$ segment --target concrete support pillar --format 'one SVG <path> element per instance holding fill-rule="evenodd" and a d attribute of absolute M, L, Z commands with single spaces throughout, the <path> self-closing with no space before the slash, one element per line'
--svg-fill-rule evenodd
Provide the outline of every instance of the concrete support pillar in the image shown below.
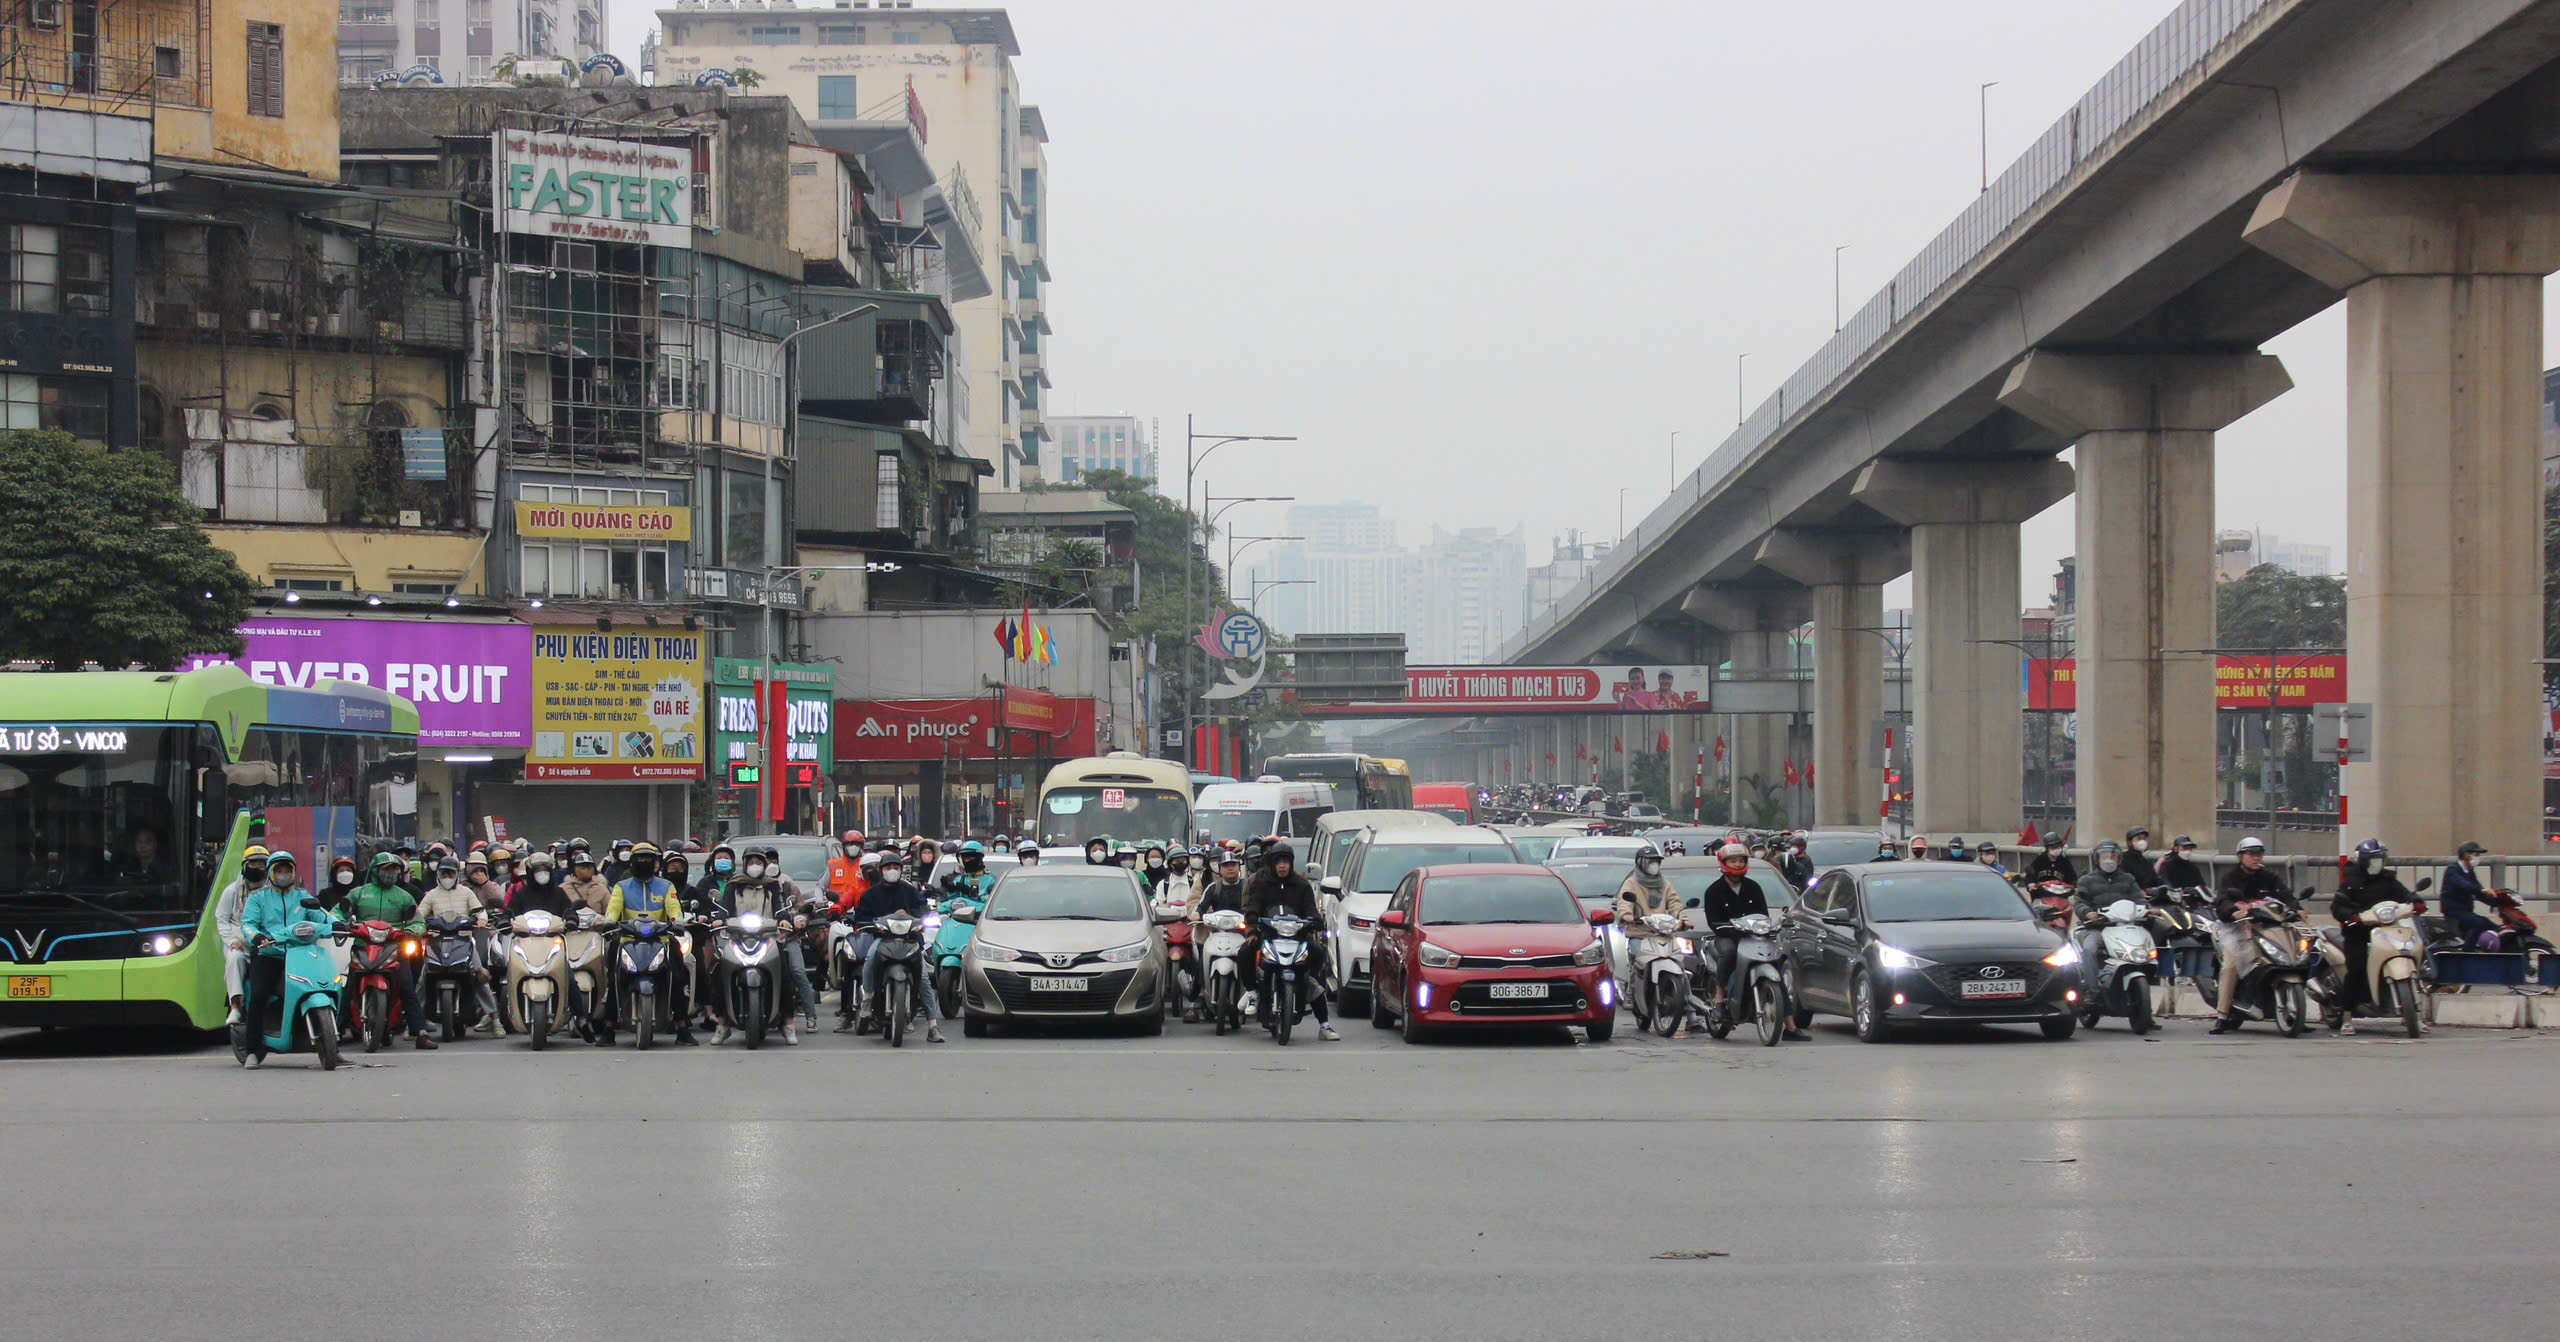
<path fill-rule="evenodd" d="M 2291 178 L 2261 201 L 2245 234 L 2250 242 L 2348 295 L 2348 695 L 2373 706 L 2373 762 L 2346 768 L 2344 844 L 2374 834 L 2404 852 L 2443 853 L 2472 838 L 2501 853 L 2541 849 L 2542 591 L 2540 430 L 2544 277 L 2560 269 L 2560 177 L 2359 177 L 2307 171 Z"/>
<path fill-rule="evenodd" d="M 1723 632 L 1724 656 L 1733 680 L 1758 680 L 1790 671 L 1790 636 L 1807 615 L 1803 589 L 1701 585 L 1683 599 L 1683 612 Z M 1790 756 L 1786 716 L 1767 713 L 1735 714 L 1733 736 L 1729 744 L 1742 799 L 1737 819 L 1754 820 L 1753 804 L 1770 789 L 1781 801 L 1787 794 L 1786 774 Z M 1799 774 L 1809 759 L 1793 758 Z M 1782 814 L 1770 818 L 1783 822 Z"/>
<path fill-rule="evenodd" d="M 1915 605 L 1912 614 L 1914 830 L 1933 839 L 2017 832 L 2022 812 L 2023 734 L 2016 649 L 1991 640 L 2017 641 L 2020 629 L 2019 524 L 2071 492 L 2070 469 L 2049 459 L 1991 463 L 1877 461 L 1863 469 L 1851 496 L 1911 529 Z"/>
<path fill-rule="evenodd" d="M 1875 727 L 1883 720 L 1885 641 L 1874 632 L 1882 624 L 1882 584 L 1909 569 L 1908 540 L 1898 533 L 1779 531 L 1762 541 L 1754 562 L 1810 588 L 1814 664 L 1813 724 L 1814 824 L 1825 828 L 1874 824 L 1882 800 L 1884 760 Z"/>
<path fill-rule="evenodd" d="M 2077 680 L 2076 833 L 2089 842 L 2118 836 L 2140 823 L 2161 836 L 2214 833 L 2216 800 L 2215 661 L 2205 654 L 2161 656 L 2162 648 L 2201 649 L 2216 646 L 2214 571 L 2214 434 L 2292 386 L 2278 358 L 2261 354 L 2061 354 L 2037 350 L 2013 370 L 2001 395 L 2002 404 L 2076 441 Z"/>
<path fill-rule="evenodd" d="M 1693 790 L 1696 754 L 1699 740 L 1696 715 L 1678 714 L 1657 721 L 1663 722 L 1670 734 L 1671 748 L 1666 765 L 1669 796 L 1658 800 L 1666 814 L 1685 821 L 1690 815 L 1690 797 Z"/>

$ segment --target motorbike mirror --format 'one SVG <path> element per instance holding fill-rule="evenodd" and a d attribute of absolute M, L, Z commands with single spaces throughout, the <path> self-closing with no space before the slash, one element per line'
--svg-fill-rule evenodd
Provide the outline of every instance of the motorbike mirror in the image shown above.
<path fill-rule="evenodd" d="M 2420 880 L 2414 888 L 2415 892 L 2422 893 L 2432 888 L 2434 883 L 2432 878 L 2425 878 Z"/>
<path fill-rule="evenodd" d="M 1343 888 L 1341 878 L 1336 876 L 1326 876 L 1321 879 L 1320 888 L 1327 893 L 1339 894 Z"/>
<path fill-rule="evenodd" d="M 1179 906 L 1160 906 L 1151 906 L 1152 919 L 1155 924 L 1162 925 L 1185 921 L 1184 912 Z"/>
<path fill-rule="evenodd" d="M 1385 927 L 1400 928 L 1406 925 L 1408 920 L 1406 914 L 1400 910 L 1389 910 L 1381 913 L 1378 920 L 1379 925 Z"/>
<path fill-rule="evenodd" d="M 1595 926 L 1609 924 L 1615 922 L 1615 915 L 1614 908 L 1603 908 L 1590 910 L 1588 914 L 1588 921 Z"/>
<path fill-rule="evenodd" d="M 965 924 L 976 924 L 979 920 L 980 910 L 975 908 L 963 906 L 952 910 L 949 916 L 955 921 Z"/>
<path fill-rule="evenodd" d="M 304 908 L 315 909 L 319 909 L 324 906 L 315 898 L 306 897 L 300 901 L 300 906 Z"/>

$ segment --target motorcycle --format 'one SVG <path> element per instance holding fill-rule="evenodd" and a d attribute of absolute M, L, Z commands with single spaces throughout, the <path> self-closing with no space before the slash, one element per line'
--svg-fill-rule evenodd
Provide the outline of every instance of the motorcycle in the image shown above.
<path fill-rule="evenodd" d="M 1735 951 L 1740 991 L 1730 991 L 1708 1010 L 1707 1029 L 1719 1041 L 1740 1024 L 1753 1024 L 1762 1047 L 1779 1044 L 1790 1026 L 1802 1024 L 1794 1019 L 1794 1005 L 1779 966 L 1776 921 L 1766 914 L 1750 913 L 1736 919 L 1729 929 L 1737 936 Z"/>
<path fill-rule="evenodd" d="M 2424 952 L 2420 921 L 2424 905 L 2387 899 L 2356 915 L 2355 921 L 2371 928 L 2364 970 L 2365 990 L 2358 1015 L 2398 1018 L 2409 1038 L 2419 1038 L 2424 1030 L 2421 986 Z M 2317 974 L 2310 981 L 2310 991 L 2322 1004 L 2322 1022 L 2334 1031 L 2349 1023 L 2351 992 L 2347 977 L 2349 969 L 2342 933 L 2335 929 L 2322 929 L 2315 945 L 2320 958 Z M 2433 887 L 2432 880 L 2421 880 L 2414 893 L 2422 893 Z"/>
<path fill-rule="evenodd" d="M 414 965 L 423 950 L 418 937 L 379 919 L 357 923 L 349 930 L 351 961 L 348 968 L 351 1026 L 367 1053 L 378 1052 L 405 1024 L 394 980 L 404 960 Z"/>
<path fill-rule="evenodd" d="M 1199 949 L 1206 968 L 1203 994 L 1217 1036 L 1242 1027 L 1242 960 L 1248 941 L 1243 914 L 1234 910 L 1216 910 L 1204 916 L 1200 923 L 1204 932 Z"/>
<path fill-rule="evenodd" d="M 568 1000 L 571 988 L 565 953 L 566 926 L 562 917 L 543 910 L 532 910 L 515 917 L 507 950 L 507 1001 L 516 1027 L 526 1033 L 530 1044 L 535 1050 L 545 1049 L 563 1003 Z"/>
<path fill-rule="evenodd" d="M 2299 912 L 2275 900 L 2256 900 L 2238 910 L 2239 930 L 2255 953 L 2240 974 L 2230 1010 L 2246 1020 L 2271 1020 L 2285 1037 L 2297 1037 L 2308 1031 L 2308 982 L 2318 970 L 2317 939 L 2301 928 Z M 2219 987 L 2199 978 L 2198 985 L 2212 1011 L 2223 1013 L 2226 1007 L 2216 999 Z M 2312 898 L 2316 892 L 2306 889 L 2302 897 Z"/>
<path fill-rule="evenodd" d="M 927 918 L 927 929 L 934 935 L 930 953 L 932 982 L 942 1015 L 948 1016 L 960 1013 L 964 953 L 975 931 L 974 924 L 954 916 L 964 909 L 974 913 L 985 909 L 985 899 L 975 895 L 956 895 L 941 902 L 937 916 Z"/>
<path fill-rule="evenodd" d="M 830 922 L 827 959 L 830 977 L 836 982 L 839 1000 L 838 1017 L 848 1021 L 860 1020 L 862 1010 L 862 962 L 855 954 L 859 925 L 849 915 Z"/>
<path fill-rule="evenodd" d="M 309 936 L 298 935 L 283 944 L 283 990 L 264 1005 L 259 1021 L 244 1020 L 232 1029 L 234 1055 L 243 1067 L 249 1063 L 251 1030 L 255 1030 L 265 1052 L 290 1053 L 306 1046 L 317 1055 L 324 1070 L 334 1070 L 339 1064 L 340 1027 L 338 1014 L 345 980 L 337 959 L 334 944 L 346 934 L 333 929 L 328 914 L 316 899 L 305 898 L 300 902 L 310 921 L 296 925 L 312 929 Z"/>
<path fill-rule="evenodd" d="M 2210 894 L 2199 888 L 2156 888 L 2148 893 L 2147 927 L 2160 953 L 2157 962 L 2159 981 L 2172 982 L 2179 978 L 2200 979 L 2207 976 L 2212 959 L 2212 937 L 2210 927 Z"/>
<path fill-rule="evenodd" d="M 476 961 L 487 981 L 493 984 L 502 984 L 508 980 L 511 949 L 514 937 L 512 923 L 500 906 L 489 906 L 480 911 L 483 922 L 476 927 L 473 934 Z M 501 1001 L 495 1013 L 496 1028 L 507 1035 L 517 1033 L 519 1029 L 506 1003 Z"/>
<path fill-rule="evenodd" d="M 1183 906 L 1178 903 L 1158 902 L 1153 907 L 1165 932 L 1171 988 L 1164 1002 L 1167 1014 L 1179 1014 L 1199 999 L 1202 985 L 1196 956 L 1192 923 L 1181 917 Z"/>
<path fill-rule="evenodd" d="M 658 1033 L 669 1025 L 675 988 L 674 928 L 655 919 L 642 919 L 613 927 L 614 945 L 612 978 L 613 1020 L 631 1026 L 638 1050 L 650 1050 Z M 608 1044 L 613 1041 L 613 1029 L 608 1027 L 601 1038 Z"/>
<path fill-rule="evenodd" d="M 465 918 L 431 918 L 426 921 L 425 950 L 419 972 L 423 1003 L 432 1021 L 439 1026 L 443 1042 L 454 1042 L 480 1021 L 479 990 L 484 979 L 473 920 Z"/>
<path fill-rule="evenodd" d="M 1622 986 L 1622 999 L 1634 1010 L 1640 1028 L 1650 1029 L 1662 1037 L 1670 1038 L 1686 1019 L 1691 998 L 1691 977 L 1687 961 L 1698 952 L 1693 938 L 1680 935 L 1683 920 L 1675 914 L 1657 912 L 1643 917 L 1629 946 L 1627 982 Z"/>
<path fill-rule="evenodd" d="M 1317 926 L 1315 920 L 1288 913 L 1261 919 L 1263 986 L 1259 999 L 1261 1019 L 1279 1045 L 1287 1045 L 1295 1022 L 1309 1012 L 1315 986 L 1307 979 L 1304 971 L 1311 957 L 1311 938 Z"/>
<path fill-rule="evenodd" d="M 609 1000 L 603 990 L 607 985 L 607 931 L 597 926 L 600 916 L 592 908 L 579 909 L 575 926 L 566 933 L 564 945 L 575 1016 L 574 1026 L 581 1037 L 591 1037 L 592 1030 L 609 1022 Z"/>
<path fill-rule="evenodd" d="M 2036 918 L 2046 929 L 2068 937 L 2072 923 L 2071 903 L 2075 889 L 2069 884 L 2055 879 L 2034 883 L 2027 891 Z"/>
<path fill-rule="evenodd" d="M 916 994 L 926 988 L 922 975 L 924 925 L 921 919 L 903 912 L 894 912 L 869 925 L 876 938 L 875 954 L 882 962 L 877 992 L 877 1005 L 882 1037 L 893 1047 L 901 1047 L 909 1023 L 920 1007 Z"/>
<path fill-rule="evenodd" d="M 726 921 L 715 934 L 716 990 L 729 1024 L 745 1037 L 749 1049 L 760 1049 L 768 1034 L 783 1026 L 788 1003 L 784 993 L 777 927 L 761 913 L 744 912 Z"/>
<path fill-rule="evenodd" d="M 2155 1027 L 2152 986 L 2157 974 L 2158 951 L 2150 927 L 2152 913 L 2148 904 L 2121 898 L 2100 911 L 2103 921 L 2099 934 L 2100 955 L 2095 964 L 2084 964 L 2085 992 L 2079 1011 L 2082 1025 L 2093 1029 L 2105 1015 L 2124 1016 L 2135 1035 L 2146 1035 Z"/>

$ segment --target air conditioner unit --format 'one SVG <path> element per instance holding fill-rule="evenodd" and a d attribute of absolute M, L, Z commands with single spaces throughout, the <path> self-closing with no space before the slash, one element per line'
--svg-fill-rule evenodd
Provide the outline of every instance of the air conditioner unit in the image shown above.
<path fill-rule="evenodd" d="M 405 528 L 421 528 L 423 524 L 423 512 L 419 510 L 399 510 L 398 515 L 398 525 Z"/>
<path fill-rule="evenodd" d="M 63 25 L 63 0 L 30 0 L 30 23 L 35 28 L 43 30 L 59 30 Z"/>

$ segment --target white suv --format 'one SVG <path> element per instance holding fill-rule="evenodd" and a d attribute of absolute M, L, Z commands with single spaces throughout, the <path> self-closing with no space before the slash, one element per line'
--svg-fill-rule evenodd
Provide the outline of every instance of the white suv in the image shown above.
<path fill-rule="evenodd" d="M 1501 834 L 1486 827 L 1449 827 L 1364 832 L 1344 858 L 1340 874 L 1328 873 L 1322 880 L 1324 917 L 1333 945 L 1334 970 L 1340 982 L 1336 1007 L 1348 1017 L 1368 1011 L 1371 945 L 1376 921 L 1397 885 L 1411 871 L 1427 866 L 1469 863 L 1513 863 L 1521 860 Z"/>

